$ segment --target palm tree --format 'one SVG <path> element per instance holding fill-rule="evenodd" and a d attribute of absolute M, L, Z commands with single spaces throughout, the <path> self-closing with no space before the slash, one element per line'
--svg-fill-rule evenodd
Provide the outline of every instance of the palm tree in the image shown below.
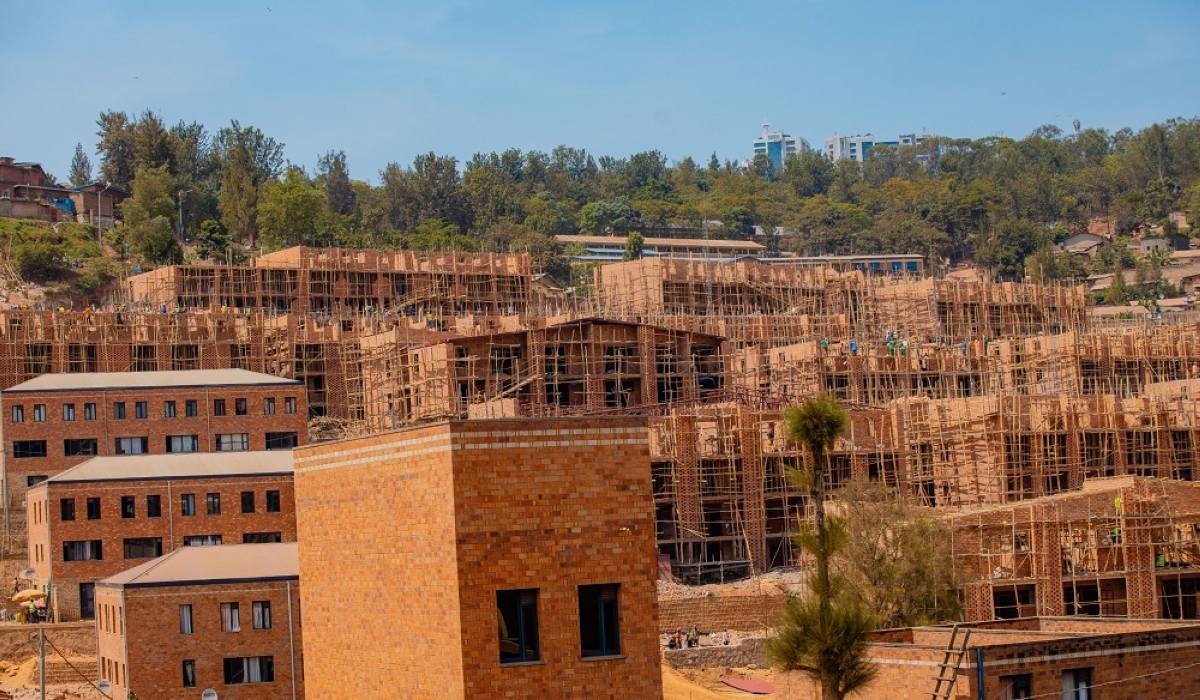
<path fill-rule="evenodd" d="M 831 396 L 821 395 L 785 410 L 784 419 L 788 436 L 793 442 L 807 447 L 811 457 L 796 480 L 807 489 L 814 505 L 814 524 L 812 532 L 802 532 L 797 538 L 798 543 L 813 554 L 817 566 L 806 599 L 791 598 L 776 634 L 767 644 L 767 652 L 773 663 L 785 670 L 803 672 L 821 685 L 823 700 L 841 700 L 849 694 L 866 686 L 874 677 L 875 669 L 865 658 L 869 636 L 874 626 L 872 618 L 858 602 L 837 595 L 830 573 L 830 560 L 843 535 L 839 521 L 826 517 L 824 499 L 824 482 L 829 469 L 829 450 L 848 422 L 848 414 Z"/>

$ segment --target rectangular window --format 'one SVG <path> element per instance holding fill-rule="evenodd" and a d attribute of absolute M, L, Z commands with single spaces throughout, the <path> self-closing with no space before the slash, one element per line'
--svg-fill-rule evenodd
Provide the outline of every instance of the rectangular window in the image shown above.
<path fill-rule="evenodd" d="M 161 499 L 159 495 L 154 494 L 146 496 L 146 510 L 148 518 L 156 518 L 161 517 Z"/>
<path fill-rule="evenodd" d="M 255 513 L 255 493 L 252 491 L 241 492 L 241 513 Z"/>
<path fill-rule="evenodd" d="M 193 625 L 193 612 L 191 604 L 184 604 L 179 606 L 180 630 L 180 634 L 193 634 L 194 630 Z"/>
<path fill-rule="evenodd" d="M 81 619 L 93 619 L 95 616 L 95 583 L 79 583 L 80 615 Z"/>
<path fill-rule="evenodd" d="M 196 514 L 195 503 L 195 494 L 181 494 L 181 516 L 193 516 Z"/>
<path fill-rule="evenodd" d="M 194 536 L 185 536 L 183 542 L 184 546 L 213 546 L 223 544 L 222 535 L 196 535 Z"/>
<path fill-rule="evenodd" d="M 262 630 L 271 629 L 272 625 L 271 620 L 271 606 L 269 601 L 256 601 L 252 603 L 253 623 L 254 630 Z"/>
<path fill-rule="evenodd" d="M 221 509 L 220 493 L 208 493 L 206 497 L 206 511 L 208 516 L 220 515 Z"/>
<path fill-rule="evenodd" d="M 226 416 L 226 403 L 225 399 L 215 399 L 213 402 L 213 416 Z"/>
<path fill-rule="evenodd" d="M 281 512 L 281 506 L 280 491 L 276 490 L 268 490 L 266 493 L 266 511 L 276 513 Z"/>
<path fill-rule="evenodd" d="M 86 499 L 87 520 L 97 520 L 101 519 L 101 502 L 99 497 L 90 497 Z"/>
<path fill-rule="evenodd" d="M 45 404 L 35 404 L 33 408 L 34 422 L 46 422 L 46 408 Z"/>
<path fill-rule="evenodd" d="M 1062 696 L 1063 700 L 1093 700 L 1092 668 L 1082 668 L 1063 671 L 1062 682 L 1063 689 Z"/>
<path fill-rule="evenodd" d="M 179 436 L 166 436 L 166 451 L 169 453 L 174 453 L 197 452 L 199 448 L 198 435 L 183 435 Z"/>
<path fill-rule="evenodd" d="M 24 423 L 24 410 L 22 405 L 14 405 L 11 409 L 11 421 L 14 423 Z"/>
<path fill-rule="evenodd" d="M 84 403 L 84 421 L 96 421 L 96 403 Z"/>
<path fill-rule="evenodd" d="M 63 415 L 63 420 L 68 422 L 76 420 L 76 416 L 75 405 L 72 403 L 66 403 L 62 405 Z"/>
<path fill-rule="evenodd" d="M 223 632 L 237 632 L 241 631 L 240 624 L 240 617 L 239 604 L 235 602 L 231 603 L 221 603 L 220 608 Z"/>
<path fill-rule="evenodd" d="M 285 397 L 285 414 L 293 415 L 297 413 L 297 397 Z"/>
<path fill-rule="evenodd" d="M 196 680 L 196 673 L 195 660 L 183 660 L 182 665 L 182 683 L 184 688 L 193 688 L 197 687 Z M 190 612 L 190 606 L 184 606 L 189 608 Z"/>
<path fill-rule="evenodd" d="M 121 517 L 127 519 L 136 517 L 135 496 L 121 496 Z"/>
<path fill-rule="evenodd" d="M 47 480 L 49 476 L 43 475 L 27 475 L 26 477 L 27 487 L 30 488 Z"/>
<path fill-rule="evenodd" d="M 103 559 L 102 554 L 102 540 L 87 540 L 85 541 L 65 541 L 63 544 L 63 561 L 99 561 Z"/>
<path fill-rule="evenodd" d="M 113 407 L 113 418 L 117 420 L 122 420 L 126 418 L 126 407 L 124 402 L 114 402 Z"/>
<path fill-rule="evenodd" d="M 620 654 L 619 616 L 618 605 L 618 585 L 614 584 L 581 586 L 578 588 L 581 651 L 583 657 L 614 655 Z"/>
<path fill-rule="evenodd" d="M 185 417 L 198 417 L 198 402 L 195 400 L 187 400 L 185 403 Z"/>
<path fill-rule="evenodd" d="M 274 397 L 269 397 L 264 399 L 264 415 L 276 415 L 276 401 Z"/>
<path fill-rule="evenodd" d="M 124 559 L 150 559 L 162 556 L 163 551 L 161 538 L 126 538 L 123 543 L 124 547 Z"/>
<path fill-rule="evenodd" d="M 235 415 L 242 416 L 247 415 L 248 411 L 247 399 L 243 398 L 235 398 Z"/>
<path fill-rule="evenodd" d="M 1000 676 L 1000 700 L 1026 700 L 1032 696 L 1032 674 L 1015 674 L 1017 675 Z"/>
<path fill-rule="evenodd" d="M 144 454 L 148 452 L 148 437 L 122 437 L 115 440 L 115 453 L 119 455 L 128 454 Z"/>
<path fill-rule="evenodd" d="M 266 435 L 266 450 L 276 450 L 291 449 L 296 447 L 298 443 L 298 436 L 296 432 L 268 432 Z"/>
<path fill-rule="evenodd" d="M 243 544 L 262 543 L 278 543 L 282 542 L 281 536 L 281 532 L 261 532 L 257 533 L 243 533 Z"/>
<path fill-rule="evenodd" d="M 537 618 L 537 589 L 497 591 L 497 606 L 499 618 L 499 650 L 501 663 L 514 663 L 535 661 L 540 658 Z"/>
<path fill-rule="evenodd" d="M 248 434 L 243 433 L 237 434 L 217 434 L 217 451 L 244 451 L 248 450 Z"/>
<path fill-rule="evenodd" d="M 61 521 L 74 521 L 76 518 L 75 498 L 62 498 L 60 501 L 60 509 Z"/>
<path fill-rule="evenodd" d="M 135 418 L 140 419 L 148 419 L 148 407 L 147 402 L 135 402 Z"/>
<path fill-rule="evenodd" d="M 264 656 L 260 657 L 236 658 L 224 658 L 224 681 L 226 685 L 274 682 L 273 663 L 273 656 Z"/>
<path fill-rule="evenodd" d="M 43 458 L 47 456 L 47 444 L 45 440 L 34 440 L 30 441 L 13 441 L 13 458 Z"/>
<path fill-rule="evenodd" d="M 64 442 L 64 456 L 93 456 L 98 454 L 98 441 L 95 439 L 66 439 Z"/>
<path fill-rule="evenodd" d="M 165 401 L 163 411 L 164 418 L 176 418 L 176 401 Z"/>

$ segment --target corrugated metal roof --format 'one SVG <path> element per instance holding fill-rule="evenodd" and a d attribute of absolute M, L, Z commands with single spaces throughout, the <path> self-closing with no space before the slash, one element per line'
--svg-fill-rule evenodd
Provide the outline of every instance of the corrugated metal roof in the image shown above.
<path fill-rule="evenodd" d="M 293 473 L 293 458 L 291 450 L 267 451 L 205 452 L 162 454 L 105 456 L 96 457 L 48 479 L 47 483 L 72 483 L 119 480 L 124 481 L 154 479 L 211 478 L 225 476 L 282 474 Z"/>
<path fill-rule="evenodd" d="M 211 370 L 191 370 L 135 372 L 75 373 L 45 374 L 6 389 L 2 393 L 37 391 L 94 390 L 111 389 L 160 388 L 255 385 L 301 385 L 301 381 L 239 369 L 215 369 Z"/>
<path fill-rule="evenodd" d="M 268 544 L 253 544 L 182 547 L 168 554 L 98 582 L 101 586 L 133 588 L 279 579 L 298 579 L 299 573 L 297 543 L 272 543 Z"/>

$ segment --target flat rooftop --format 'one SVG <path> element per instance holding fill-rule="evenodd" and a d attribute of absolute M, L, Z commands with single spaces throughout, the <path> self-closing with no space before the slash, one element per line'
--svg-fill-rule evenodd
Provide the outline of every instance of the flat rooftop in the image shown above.
<path fill-rule="evenodd" d="M 95 457 L 48 479 L 45 483 L 56 484 L 113 481 L 166 480 L 193 478 L 216 478 L 228 476 L 249 476 L 288 475 L 294 473 L 292 450 L 268 451 L 206 452 L 104 456 Z"/>
<path fill-rule="evenodd" d="M 99 582 L 100 586 L 122 588 L 142 588 L 280 580 L 299 580 L 298 549 L 296 543 L 271 543 L 267 544 L 253 544 L 182 547 L 170 553 Z"/>
<path fill-rule="evenodd" d="M 116 389 L 182 388 L 195 387 L 284 385 L 289 386 L 301 386 L 303 382 L 240 369 L 216 369 L 212 370 L 190 370 L 166 371 L 44 374 L 11 387 L 0 393 L 7 394 L 26 392 L 57 391 L 78 391 Z"/>

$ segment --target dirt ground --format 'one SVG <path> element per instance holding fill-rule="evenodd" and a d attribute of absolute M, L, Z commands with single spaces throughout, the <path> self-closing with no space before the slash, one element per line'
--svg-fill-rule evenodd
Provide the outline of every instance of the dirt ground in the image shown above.
<path fill-rule="evenodd" d="M 36 659 L 31 658 L 19 664 L 13 664 L 7 661 L 0 661 L 0 689 L 12 693 L 14 700 L 37 700 L 41 697 L 37 686 Z M 96 690 L 87 684 L 72 684 L 68 685 L 47 685 L 46 700 L 92 700 L 99 696 Z"/>
<path fill-rule="evenodd" d="M 675 669 L 663 664 L 664 700 L 725 700 L 762 698 L 766 700 L 791 700 L 791 696 L 787 693 L 787 679 L 780 677 L 770 670 L 758 669 Z M 732 677 L 762 680 L 772 683 L 776 688 L 776 692 L 764 695 L 753 694 L 737 690 L 722 683 L 722 679 Z"/>

